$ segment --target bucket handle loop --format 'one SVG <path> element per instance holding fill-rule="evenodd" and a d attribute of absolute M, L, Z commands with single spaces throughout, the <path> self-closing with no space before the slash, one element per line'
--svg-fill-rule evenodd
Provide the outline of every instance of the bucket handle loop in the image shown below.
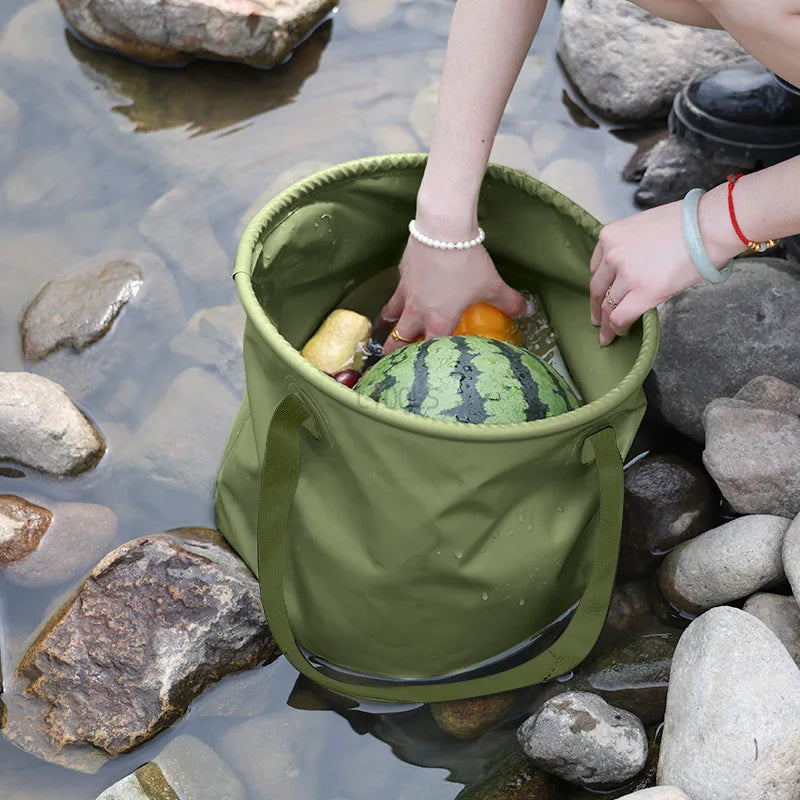
<path fill-rule="evenodd" d="M 258 566 L 262 601 L 269 626 L 277 644 L 296 669 L 324 688 L 357 698 L 400 703 L 439 702 L 500 693 L 539 683 L 565 673 L 578 664 L 595 644 L 604 623 L 615 577 L 621 532 L 623 489 L 622 461 L 613 428 L 606 427 L 586 437 L 593 446 L 600 488 L 599 520 L 594 565 L 582 599 L 565 630 L 551 646 L 528 661 L 500 673 L 476 678 L 438 683 L 366 686 L 336 679 L 320 672 L 307 660 L 296 643 L 287 611 L 284 590 L 284 567 L 288 519 L 299 477 L 299 428 L 312 413 L 296 395 L 289 395 L 278 404 L 269 427 L 262 466 L 257 528 Z"/>

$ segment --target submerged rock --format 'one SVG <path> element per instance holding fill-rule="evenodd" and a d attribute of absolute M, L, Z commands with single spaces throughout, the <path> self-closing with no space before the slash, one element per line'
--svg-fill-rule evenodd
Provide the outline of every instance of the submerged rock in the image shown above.
<path fill-rule="evenodd" d="M 740 514 L 772 514 L 793 518 L 800 510 L 800 419 L 794 414 L 756 407 L 740 400 L 721 398 L 710 402 L 702 416 L 706 437 L 706 446 L 702 456 L 704 464 L 734 512 Z"/>
<path fill-rule="evenodd" d="M 665 116 L 679 87 L 701 69 L 717 65 L 743 53 L 739 45 L 724 31 L 696 28 L 665 21 L 624 0 L 565 0 L 562 7 L 557 52 L 569 76 L 590 104 L 614 121 L 630 122 Z"/>
<path fill-rule="evenodd" d="M 34 552 L 51 524 L 53 516 L 49 510 L 29 502 L 21 497 L 10 495 L 0 495 L 0 567 L 16 562 Z"/>
<path fill-rule="evenodd" d="M 103 505 L 84 503 L 57 503 L 52 505 L 52 521 L 35 551 L 21 560 L 7 566 L 3 573 L 10 582 L 23 586 L 36 587 L 55 585 L 77 577 L 86 572 L 107 552 L 117 533 L 117 515 Z"/>
<path fill-rule="evenodd" d="M 748 596 L 785 579 L 781 553 L 783 541 L 791 520 L 779 516 L 752 515 L 733 520 L 678 546 L 666 558 L 659 571 L 659 586 L 666 599 L 677 608 L 696 615 L 706 609 Z"/>
<path fill-rule="evenodd" d="M 611 634 L 615 636 L 626 636 L 635 632 L 652 632 L 654 622 L 670 624 L 674 614 L 654 584 L 649 581 L 631 581 L 614 587 L 606 621 L 604 627 L 604 634 Z"/>
<path fill-rule="evenodd" d="M 134 264 L 126 261 L 115 261 L 99 269 L 50 281 L 42 287 L 26 310 L 21 323 L 24 356 L 29 361 L 39 361 L 61 347 L 68 347 L 80 351 L 102 338 L 108 331 L 124 306 L 137 295 L 143 283 L 142 271 Z"/>
<path fill-rule="evenodd" d="M 611 706 L 597 695 L 583 692 L 570 692 L 546 701 L 540 710 L 519 728 L 518 737 L 523 749 L 535 765 L 572 783 L 591 786 L 618 786 L 632 779 L 645 767 L 648 751 L 647 736 L 640 720 L 633 714 Z"/>
<path fill-rule="evenodd" d="M 18 104 L 0 89 L 0 162 L 5 162 L 12 154 L 15 149 L 18 139 L 20 114 Z"/>
<path fill-rule="evenodd" d="M 242 345 L 246 316 L 241 306 L 237 304 L 199 310 L 189 321 L 185 329 L 171 341 L 170 348 L 176 354 L 188 357 L 202 366 L 214 368 L 224 377 L 239 394 L 243 394 L 246 389 L 242 353 Z"/>
<path fill-rule="evenodd" d="M 753 615 L 766 625 L 778 638 L 798 665 L 800 665 L 800 607 L 794 597 L 763 593 L 752 595 L 744 604 L 743 610 Z"/>
<path fill-rule="evenodd" d="M 161 64 L 179 64 L 195 58 L 208 58 L 240 61 L 259 66 L 273 66 L 285 60 L 293 49 L 336 5 L 336 0 L 238 0 L 189 0 L 185 2 L 170 0 L 157 4 L 130 4 L 120 0 L 58 0 L 67 22 L 89 41 L 140 60 Z"/>
<path fill-rule="evenodd" d="M 786 261 L 772 258 L 740 259 L 729 281 L 721 285 L 702 283 L 670 298 L 660 308 L 661 333 L 659 351 L 646 387 L 651 406 L 668 424 L 700 442 L 704 437 L 701 416 L 707 405 L 716 398 L 730 397 L 756 376 L 769 374 L 794 384 L 800 384 L 800 283 L 795 270 Z"/>
<path fill-rule="evenodd" d="M 635 197 L 637 202 L 642 206 L 648 208 L 676 201 L 682 199 L 690 189 L 697 187 L 708 190 L 725 181 L 728 175 L 744 171 L 743 167 L 729 164 L 719 163 L 681 138 L 675 136 L 671 136 L 656 144 L 644 159 L 644 169 Z"/>
<path fill-rule="evenodd" d="M 800 762 L 795 758 L 800 741 L 800 671 L 779 640 L 762 622 L 741 610 L 722 606 L 706 612 L 689 626 L 682 636 L 673 660 L 658 771 L 658 782 L 679 787 L 695 800 L 796 800 L 800 783 Z"/>
<path fill-rule="evenodd" d="M 440 729 L 458 739 L 465 740 L 476 738 L 508 717 L 515 705 L 515 695 L 511 692 L 445 703 L 435 703 L 430 706 L 431 713 Z"/>
<path fill-rule="evenodd" d="M 466 788 L 456 796 L 456 800 L 552 800 L 555 795 L 554 782 L 550 776 L 536 768 L 525 754 L 517 753 L 508 757 L 490 776 L 480 783 Z"/>
<path fill-rule="evenodd" d="M 105 442 L 99 432 L 72 403 L 61 386 L 43 377 L 24 372 L 0 372 L 0 460 L 10 460 L 50 474 L 61 476 L 80 474 L 96 466 L 106 451 Z"/>
<path fill-rule="evenodd" d="M 112 756 L 134 748 L 171 724 L 206 686 L 228 674 L 276 659 L 278 652 L 264 620 L 257 581 L 215 530 L 184 529 L 135 539 L 113 551 L 98 564 L 73 598 L 48 622 L 21 661 L 16 674 L 29 683 L 23 694 L 40 705 L 49 748 L 35 753 L 51 761 L 75 745 L 92 745 L 92 749 Z M 10 720 L 9 738 L 24 749 L 31 749 L 36 737 L 30 735 L 28 719 Z"/>
<path fill-rule="evenodd" d="M 177 187 L 159 198 L 150 208 L 140 222 L 140 230 L 143 236 L 178 265 L 187 277 L 203 286 L 222 284 L 228 280 L 231 270 L 229 258 L 222 249 L 213 233 L 207 214 L 193 190 L 183 187 Z"/>
<path fill-rule="evenodd" d="M 246 795 L 242 784 L 225 763 L 208 745 L 191 735 L 182 735 L 171 741 L 157 757 L 110 787 L 98 796 L 96 800 L 212 800 L 245 800 Z"/>
<path fill-rule="evenodd" d="M 704 532 L 711 526 L 715 512 L 715 494 L 713 486 L 707 475 L 695 466 L 676 457 L 664 455 L 650 455 L 638 461 L 625 471 L 625 498 L 623 516 L 623 530 L 619 570 L 622 579 L 642 577 L 658 564 L 661 556 L 682 542 Z"/>

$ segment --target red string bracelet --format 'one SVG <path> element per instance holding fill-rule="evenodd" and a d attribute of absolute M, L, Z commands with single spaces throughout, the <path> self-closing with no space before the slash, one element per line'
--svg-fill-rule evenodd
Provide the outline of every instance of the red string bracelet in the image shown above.
<path fill-rule="evenodd" d="M 733 192 L 735 185 L 739 178 L 743 177 L 743 174 L 728 175 L 728 207 L 731 221 L 734 229 L 741 241 L 745 244 L 747 248 L 756 253 L 762 253 L 773 248 L 778 244 L 777 240 L 772 239 L 762 242 L 755 242 L 747 238 L 743 233 L 738 223 L 735 213 L 733 199 Z"/>

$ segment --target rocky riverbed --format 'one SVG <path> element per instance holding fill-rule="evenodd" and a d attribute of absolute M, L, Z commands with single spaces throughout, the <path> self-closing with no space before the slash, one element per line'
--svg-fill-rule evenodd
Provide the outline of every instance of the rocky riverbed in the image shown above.
<path fill-rule="evenodd" d="M 625 519 L 618 579 L 605 629 L 589 659 L 559 681 L 489 698 L 367 714 L 315 689 L 280 657 L 264 620 L 256 580 L 213 528 L 214 479 L 245 383 L 240 354 L 245 320 L 229 277 L 236 241 L 251 214 L 288 184 L 330 164 L 377 153 L 427 148 L 452 3 L 441 0 L 341 0 L 335 16 L 321 0 L 277 4 L 273 13 L 225 2 L 189 4 L 209 38 L 202 42 L 168 9 L 160 27 L 146 13 L 121 32 L 117 4 L 61 2 L 0 0 L 0 710 L 0 799 L 341 800 L 580 800 L 627 797 L 637 800 L 797 800 L 800 787 L 795 751 L 800 740 L 800 526 L 797 479 L 800 339 L 796 334 L 800 271 L 782 258 L 743 260 L 728 285 L 692 289 L 661 307 L 662 349 L 647 388 L 651 408 L 626 475 Z M 661 133 L 669 100 L 688 74 L 740 52 L 725 34 L 683 30 L 654 20 L 622 0 L 565 0 L 560 31 L 558 4 L 550 4 L 536 48 L 524 63 L 492 159 L 526 170 L 560 189 L 604 221 L 632 213 L 634 190 L 618 176 L 642 178 L 638 199 L 649 204 L 672 198 L 690 165 L 694 183 L 714 182 L 717 170 Z M 211 54 L 264 65 L 290 59 L 271 70 L 201 61 L 166 71 L 84 45 L 86 39 L 149 61 L 183 62 Z"/>

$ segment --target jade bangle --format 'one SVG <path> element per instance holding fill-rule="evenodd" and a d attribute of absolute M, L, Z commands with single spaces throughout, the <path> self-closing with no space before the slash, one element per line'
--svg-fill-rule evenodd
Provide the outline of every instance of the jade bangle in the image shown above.
<path fill-rule="evenodd" d="M 700 199 L 705 193 L 703 189 L 695 188 L 687 193 L 683 201 L 682 210 L 682 228 L 684 240 L 693 263 L 703 278 L 714 283 L 721 283 L 727 280 L 732 273 L 733 263 L 733 258 L 719 271 L 711 260 L 703 244 L 699 229 L 698 214 L 698 204 Z"/>

